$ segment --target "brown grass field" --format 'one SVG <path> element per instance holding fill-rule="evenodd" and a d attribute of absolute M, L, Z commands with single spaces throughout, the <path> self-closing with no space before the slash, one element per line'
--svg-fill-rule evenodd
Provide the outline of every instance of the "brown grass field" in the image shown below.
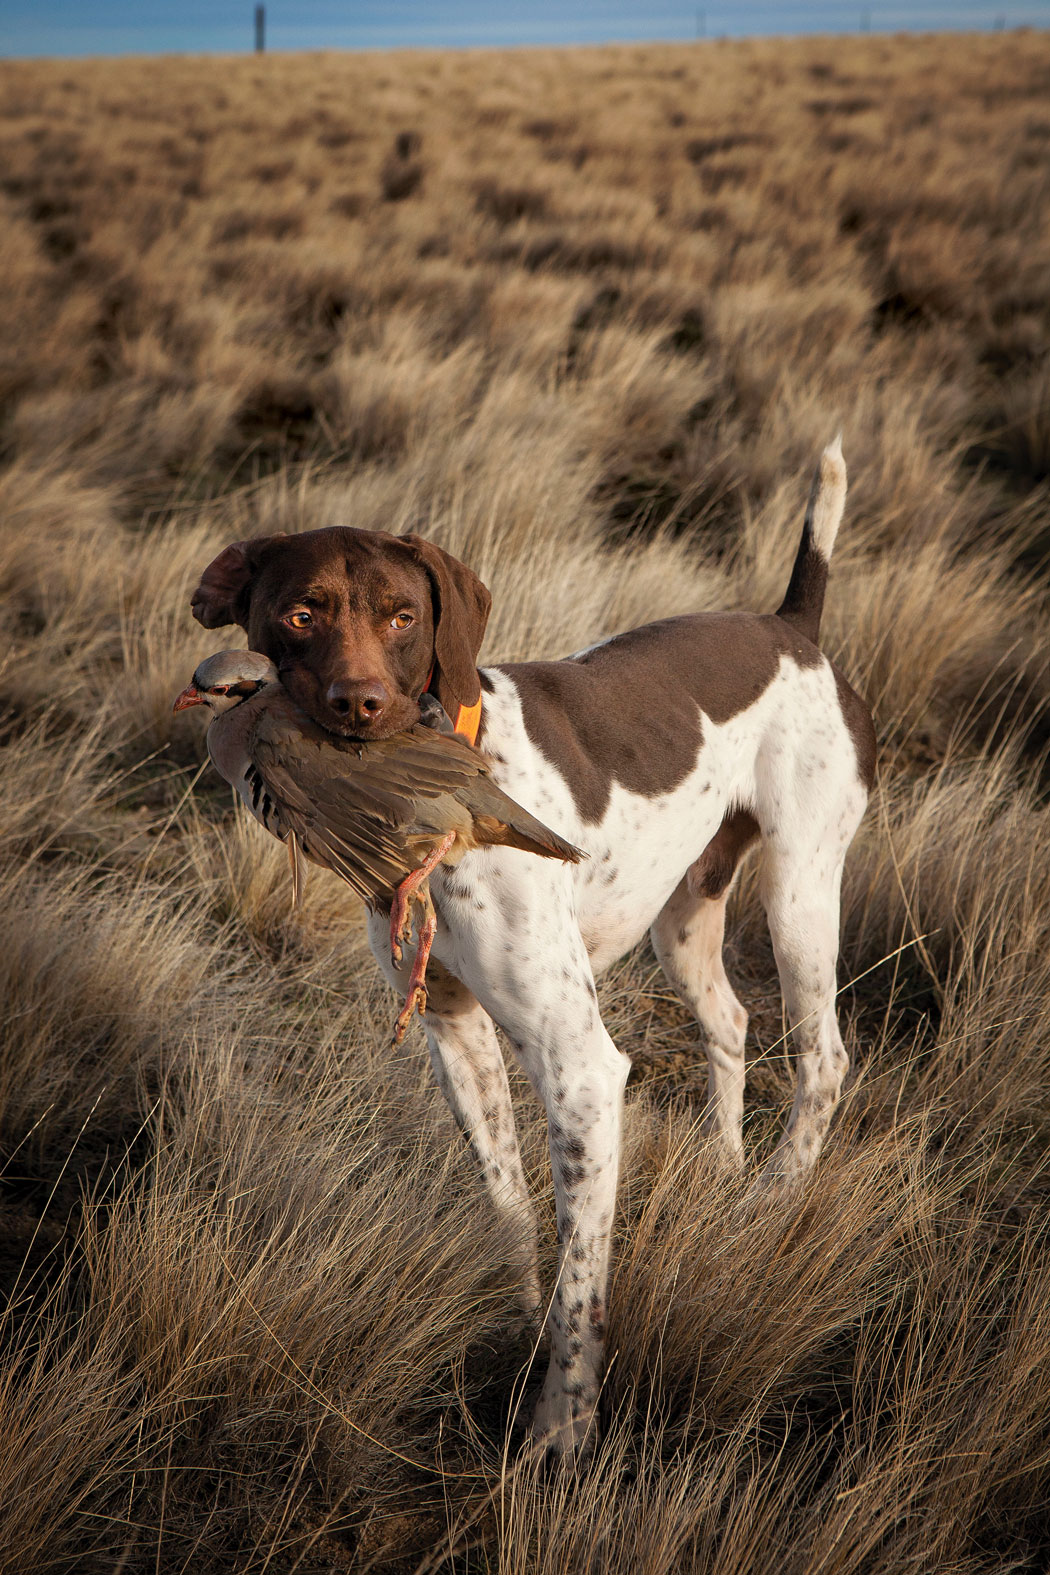
<path fill-rule="evenodd" d="M 1 1154 L 0 1568 L 6 1573 L 449 1571 L 511 1575 L 873 1575 L 1045 1571 L 1050 1561 L 1050 769 L 1050 35 L 1011 33 L 489 53 L 12 63 L 0 65 L 0 583 L 9 648 L 0 667 Z M 609 1029 L 632 1058 L 601 1446 L 586 1474 L 539 1476 L 516 1452 L 543 1365 L 517 1321 L 507 1248 L 429 1072 L 421 1032 L 388 1050 L 392 1003 L 365 946 L 360 911 L 336 880 L 313 878 L 303 922 L 291 917 L 284 854 L 238 814 L 204 757 L 198 720 L 169 714 L 196 661 L 225 642 L 191 622 L 187 597 L 210 554 L 236 536 L 337 523 L 429 533 L 480 571 L 496 598 L 486 657 L 562 654 L 646 618 L 698 608 L 775 606 L 786 582 L 814 457 L 841 425 L 852 485 L 824 619 L 825 644 L 876 709 L 882 779 L 846 867 L 840 1006 L 857 1073 L 811 1190 L 791 1209 L 733 1207 L 746 1184 L 720 1176 L 701 1140 L 703 1046 L 644 946 L 601 981 Z M 752 1017 L 746 1134 L 753 1165 L 767 1151 L 792 1094 L 776 976 L 750 873 L 735 901 L 729 967 Z M 541 1212 L 548 1283 L 555 1254 L 543 1118 L 514 1073 L 526 1166 Z"/>

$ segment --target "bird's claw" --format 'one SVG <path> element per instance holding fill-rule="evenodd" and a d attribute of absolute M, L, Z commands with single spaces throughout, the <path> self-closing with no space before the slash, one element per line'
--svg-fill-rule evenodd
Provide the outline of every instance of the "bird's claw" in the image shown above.
<path fill-rule="evenodd" d="M 408 904 L 403 904 L 398 893 L 395 898 L 391 914 L 390 933 L 391 957 L 395 967 L 400 967 L 403 960 L 403 945 L 411 939 L 410 910 Z"/>
<path fill-rule="evenodd" d="M 395 1023 L 393 1033 L 393 1044 L 398 1047 L 403 1041 L 415 1013 L 424 1014 L 427 1004 L 427 992 L 424 984 L 416 983 L 410 989 L 403 1007 Z"/>

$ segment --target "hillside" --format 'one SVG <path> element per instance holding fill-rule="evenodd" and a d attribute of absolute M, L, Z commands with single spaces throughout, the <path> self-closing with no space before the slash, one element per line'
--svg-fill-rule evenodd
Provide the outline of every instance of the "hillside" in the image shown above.
<path fill-rule="evenodd" d="M 0 585 L 9 645 L 0 667 L 0 964 L 6 1024 L 0 1054 L 0 1285 L 9 1299 L 0 1354 L 0 1568 L 14 1572 L 453 1571 L 833 1575 L 1042 1571 L 1050 1561 L 1050 898 L 1046 794 L 1050 706 L 1050 35 L 1030 32 L 474 53 L 0 63 Z M 851 484 L 824 617 L 824 644 L 876 710 L 881 780 L 845 870 L 840 1006 L 857 1073 L 810 1193 L 786 1212 L 753 1207 L 704 1152 L 702 1043 L 644 946 L 600 981 L 605 1022 L 632 1058 L 601 1449 L 587 1476 L 542 1481 L 514 1455 L 542 1370 L 515 1316 L 512 1269 L 473 1165 L 432 1082 L 421 1031 L 388 1050 L 393 1005 L 366 948 L 359 909 L 336 880 L 312 878 L 302 920 L 291 915 L 284 854 L 241 818 L 204 758 L 200 725 L 170 708 L 198 660 L 224 642 L 191 621 L 187 599 L 205 562 L 230 539 L 338 523 L 431 535 L 479 571 L 495 597 L 485 658 L 559 655 L 653 616 L 716 607 L 774 608 L 787 581 L 814 458 L 841 427 Z M 752 1018 L 745 1134 L 755 1166 L 771 1144 L 794 1087 L 773 961 L 749 871 L 735 900 L 728 969 Z M 515 1071 L 519 1131 L 552 1274 L 555 1235 L 541 1113 Z"/>

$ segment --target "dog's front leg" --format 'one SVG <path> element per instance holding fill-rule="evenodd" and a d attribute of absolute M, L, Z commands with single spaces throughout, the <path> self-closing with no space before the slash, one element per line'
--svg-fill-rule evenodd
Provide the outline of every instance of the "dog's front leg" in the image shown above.
<path fill-rule="evenodd" d="M 550 1362 L 532 1426 L 535 1440 L 561 1455 L 583 1455 L 592 1448 L 594 1415 L 602 1378 L 610 1245 L 619 1167 L 623 1093 L 630 1062 L 616 1048 L 600 1019 L 587 955 L 577 935 L 576 945 L 554 954 L 560 959 L 545 973 L 539 971 L 513 996 L 492 1003 L 546 1109 L 557 1214 L 559 1270 L 547 1318 L 551 1345 Z"/>
<path fill-rule="evenodd" d="M 495 1208 L 506 1224 L 508 1249 L 519 1275 L 519 1303 L 530 1321 L 538 1317 L 541 1301 L 538 1273 L 536 1225 L 522 1167 L 507 1075 L 492 1020 L 468 989 L 436 959 L 429 967 L 427 1008 L 423 1017 L 432 1069 L 458 1126 L 469 1140 Z M 399 969 L 391 962 L 388 918 L 382 913 L 371 916 L 368 933 L 376 959 L 394 989 L 404 991 L 410 955 Z"/>
<path fill-rule="evenodd" d="M 585 1030 L 569 1031 L 560 1056 L 553 1058 L 546 1099 L 551 1160 L 556 1202 L 559 1245 L 558 1278 L 548 1317 L 551 1344 L 550 1364 L 532 1425 L 535 1438 L 560 1453 L 588 1453 L 593 1443 L 593 1418 L 603 1371 L 610 1240 L 615 1208 L 620 1152 L 623 1091 L 629 1066 L 599 1021 L 594 1008 L 594 1020 Z"/>
<path fill-rule="evenodd" d="M 580 1455 L 591 1448 L 595 1408 L 602 1379 L 609 1251 L 618 1176 L 623 1092 L 630 1063 L 617 1051 L 600 1018 L 591 968 L 575 913 L 571 874 L 560 866 L 552 869 L 515 850 L 494 850 L 440 882 L 434 895 L 444 916 L 448 965 L 509 1039 L 546 1111 L 557 1212 L 560 1267 L 548 1314 L 550 1362 L 532 1426 L 535 1439 L 559 1454 Z"/>

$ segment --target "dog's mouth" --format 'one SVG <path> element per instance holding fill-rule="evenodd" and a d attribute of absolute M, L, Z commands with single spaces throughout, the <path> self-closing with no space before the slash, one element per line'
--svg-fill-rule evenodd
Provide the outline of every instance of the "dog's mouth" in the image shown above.
<path fill-rule="evenodd" d="M 375 722 L 360 724 L 348 719 L 342 721 L 326 707 L 323 712 L 312 707 L 304 707 L 319 726 L 333 737 L 352 742 L 368 743 L 383 741 L 414 726 L 420 719 L 420 709 L 418 703 L 407 700 L 400 704 L 389 706 Z"/>
<path fill-rule="evenodd" d="M 370 727 L 355 726 L 351 724 L 340 724 L 334 719 L 316 719 L 326 732 L 343 740 L 365 743 L 385 740 L 411 727 L 418 718 L 395 723 L 382 722 Z"/>

